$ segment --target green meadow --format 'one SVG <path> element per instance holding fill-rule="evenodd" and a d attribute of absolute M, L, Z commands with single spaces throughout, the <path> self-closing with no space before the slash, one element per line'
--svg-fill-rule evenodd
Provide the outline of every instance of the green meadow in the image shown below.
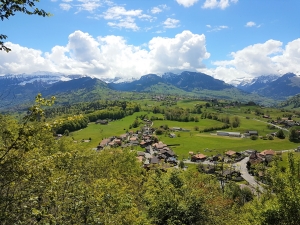
<path fill-rule="evenodd" d="M 171 146 L 174 151 L 181 157 L 188 158 L 188 151 L 199 152 L 209 156 L 219 153 L 223 153 L 229 150 L 242 151 L 249 149 L 254 149 L 260 151 L 267 149 L 280 150 L 295 149 L 299 144 L 288 141 L 288 132 L 285 131 L 286 138 L 282 139 L 274 138 L 274 140 L 264 140 L 259 138 L 255 141 L 248 138 L 222 137 L 216 135 L 216 130 L 209 133 L 201 133 L 195 130 L 195 126 L 200 130 L 210 127 L 219 127 L 223 125 L 221 122 L 209 119 L 199 119 L 199 122 L 182 122 L 163 120 L 155 120 L 153 124 L 154 129 L 166 125 L 170 128 L 175 127 L 183 128 L 190 131 L 186 132 L 175 132 L 176 138 L 170 138 L 167 131 L 158 137 L 158 139 Z M 177 101 L 176 105 L 172 105 L 171 107 L 178 107 L 191 109 L 197 104 L 203 105 L 202 111 L 217 114 L 220 116 L 227 116 L 230 118 L 234 116 L 238 116 L 240 120 L 240 126 L 236 128 L 229 128 L 225 131 L 244 133 L 249 130 L 254 130 L 258 131 L 259 136 L 265 136 L 278 130 L 268 128 L 267 123 L 268 119 L 263 118 L 255 114 L 255 110 L 260 110 L 263 114 L 268 115 L 272 118 L 283 117 L 285 112 L 275 108 L 264 108 L 257 106 L 232 106 L 221 109 L 221 112 L 217 109 L 213 107 L 203 107 L 208 102 L 188 99 Z M 82 144 L 88 147 L 96 147 L 101 140 L 108 137 L 120 135 L 131 129 L 128 128 L 138 116 L 147 114 L 149 120 L 153 116 L 163 119 L 164 115 L 150 112 L 154 106 L 159 106 L 162 108 L 170 107 L 164 101 L 157 101 L 149 99 L 136 100 L 142 107 L 145 111 L 136 113 L 119 120 L 113 121 L 106 125 L 90 123 L 87 128 L 71 133 L 71 137 L 75 140 L 79 141 L 83 139 L 91 139 L 91 142 Z M 201 114 L 193 116 L 201 117 Z M 130 130 L 137 130 L 137 128 Z"/>
<path fill-rule="evenodd" d="M 193 100 L 185 99 L 187 100 L 182 100 L 177 102 L 177 106 L 179 107 L 186 108 L 192 108 L 197 104 L 204 105 L 208 102 L 204 101 Z"/>
<path fill-rule="evenodd" d="M 223 124 L 223 123 L 218 121 L 206 119 L 200 119 L 199 122 L 183 122 L 164 120 L 158 120 L 154 121 L 153 126 L 153 127 L 157 128 L 161 126 L 167 125 L 170 127 L 168 128 L 176 127 L 180 127 L 192 131 L 190 132 L 194 131 L 194 129 L 197 125 L 199 128 L 199 130 L 203 130 L 206 127 L 211 127 L 222 126 Z M 200 132 L 195 132 L 198 133 Z"/>
<path fill-rule="evenodd" d="M 130 130 L 136 130 L 140 128 L 130 129 L 129 130 L 129 126 L 133 123 L 137 116 L 144 115 L 146 114 L 149 118 L 154 115 L 158 117 L 162 117 L 162 115 L 160 114 L 156 114 L 144 112 L 138 112 L 119 120 L 117 120 L 110 122 L 106 125 L 97 124 L 93 123 L 89 123 L 88 127 L 84 129 L 82 129 L 78 131 L 72 132 L 70 136 L 75 140 L 79 142 L 83 139 L 87 139 L 91 138 L 91 142 L 87 143 L 83 143 L 85 146 L 93 148 L 97 146 L 99 142 L 104 139 L 113 136 L 117 136 L 125 133 Z"/>
<path fill-rule="evenodd" d="M 229 150 L 242 151 L 249 149 L 254 149 L 260 151 L 267 149 L 282 150 L 292 149 L 296 148 L 299 144 L 291 142 L 287 139 L 282 139 L 274 138 L 274 140 L 264 140 L 262 139 L 252 140 L 248 138 L 224 137 L 216 135 L 216 131 L 212 131 L 211 133 L 201 133 L 195 130 L 196 125 L 201 130 L 207 127 L 221 126 L 223 123 L 214 120 L 206 119 L 200 119 L 199 122 L 182 122 L 163 120 L 158 120 L 154 121 L 153 127 L 158 128 L 167 124 L 169 128 L 176 127 L 180 127 L 189 130 L 188 132 L 174 132 L 177 136 L 174 138 L 170 138 L 167 132 L 157 136 L 159 140 L 169 145 L 174 145 L 170 147 L 178 154 L 180 158 L 187 158 L 189 151 L 202 153 L 209 156 L 225 152 Z M 122 134 L 129 130 L 129 127 L 138 116 L 147 114 L 149 119 L 153 115 L 162 118 L 163 114 L 156 114 L 144 112 L 139 112 L 129 116 L 128 116 L 120 120 L 113 121 L 106 125 L 90 123 L 87 128 L 71 133 L 71 137 L 79 142 L 83 139 L 91 139 L 90 143 L 81 143 L 87 147 L 93 148 L 96 147 L 101 140 L 108 137 L 121 135 Z M 251 119 L 246 119 L 240 116 L 241 124 L 239 128 L 228 128 L 226 131 L 243 133 L 247 130 L 257 130 L 260 136 L 264 136 L 277 130 L 271 130 L 267 128 L 267 124 L 264 122 Z M 137 130 L 137 128 L 131 130 Z"/>
<path fill-rule="evenodd" d="M 176 132 L 175 134 L 177 135 L 174 139 L 164 135 L 158 136 L 160 140 L 169 145 L 176 145 L 171 147 L 179 156 L 184 158 L 188 157 L 189 150 L 195 153 L 201 153 L 209 156 L 214 155 L 219 153 L 223 154 L 225 152 L 229 150 L 238 151 L 236 152 L 243 151 L 249 149 L 253 149 L 258 151 L 262 151 L 267 149 L 280 150 L 284 150 L 296 148 L 297 144 L 290 142 L 286 139 L 280 139 L 276 138 L 273 140 L 264 140 L 260 139 L 256 140 L 252 140 L 249 138 L 223 137 L 222 136 L 212 135 L 208 133 L 202 134 L 198 134 L 186 132 Z M 177 147 L 176 144 L 180 144 Z M 180 135 L 178 138 L 178 133 Z"/>

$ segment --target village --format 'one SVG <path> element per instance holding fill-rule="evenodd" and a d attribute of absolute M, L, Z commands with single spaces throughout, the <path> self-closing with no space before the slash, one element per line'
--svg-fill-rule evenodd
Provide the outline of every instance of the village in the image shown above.
<path fill-rule="evenodd" d="M 226 182 L 229 181 L 247 181 L 253 192 L 258 188 L 262 191 L 264 190 L 260 184 L 266 183 L 265 175 L 263 169 L 258 169 L 257 165 L 267 165 L 272 161 L 274 157 L 279 157 L 282 153 L 281 151 L 277 152 L 271 149 L 268 149 L 261 152 L 249 149 L 241 152 L 237 152 L 232 150 L 225 151 L 224 154 L 217 154 L 212 156 L 208 156 L 198 151 L 189 151 L 189 157 L 179 160 L 171 145 L 168 145 L 159 140 L 155 134 L 155 129 L 151 127 L 152 121 L 144 118 L 144 125 L 141 130 L 133 131 L 129 131 L 121 135 L 103 139 L 95 149 L 99 151 L 112 148 L 128 148 L 136 152 L 136 158 L 146 170 L 155 169 L 159 169 L 165 171 L 170 168 L 174 167 L 178 168 L 187 169 L 190 164 L 197 164 L 199 172 L 216 175 L 218 179 Z M 237 132 L 217 131 L 214 135 L 234 137 L 250 137 L 253 135 L 258 135 L 258 131 L 246 131 L 243 135 Z M 170 138 L 176 138 L 176 131 L 190 131 L 179 127 L 169 128 L 173 133 L 168 134 Z M 95 123 L 100 123 L 103 125 L 107 125 L 107 121 L 98 121 Z M 145 151 L 137 151 L 138 146 Z M 203 151 L 210 151 L 208 148 Z"/>

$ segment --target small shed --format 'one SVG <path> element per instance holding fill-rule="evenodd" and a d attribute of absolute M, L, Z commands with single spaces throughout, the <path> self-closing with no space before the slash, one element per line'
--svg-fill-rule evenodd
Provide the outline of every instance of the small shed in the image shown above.
<path fill-rule="evenodd" d="M 236 152 L 232 150 L 230 150 L 224 153 L 229 157 L 232 157 L 236 155 Z"/>
<path fill-rule="evenodd" d="M 177 136 L 173 133 L 170 133 L 169 136 L 171 138 L 175 138 Z"/>
<path fill-rule="evenodd" d="M 248 132 L 250 136 L 255 135 L 259 136 L 258 135 L 258 131 L 254 130 L 249 130 Z"/>
<path fill-rule="evenodd" d="M 199 161 L 197 160 L 204 161 L 207 157 L 207 156 L 203 154 L 196 154 L 192 156 L 191 161 Z"/>

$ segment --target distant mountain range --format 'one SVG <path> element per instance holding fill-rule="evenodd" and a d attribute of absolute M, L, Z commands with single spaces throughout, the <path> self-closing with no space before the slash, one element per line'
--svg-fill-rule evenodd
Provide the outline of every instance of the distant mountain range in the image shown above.
<path fill-rule="evenodd" d="M 56 95 L 61 97 L 66 102 L 71 101 L 87 101 L 104 97 L 122 96 L 122 92 L 140 92 L 158 94 L 171 94 L 184 95 L 196 97 L 207 97 L 224 98 L 241 101 L 258 101 L 263 102 L 269 99 L 278 100 L 284 100 L 300 93 L 300 77 L 292 73 L 286 74 L 280 77 L 274 75 L 264 76 L 249 80 L 241 80 L 236 87 L 214 78 L 203 73 L 185 71 L 180 74 L 167 73 L 160 76 L 153 74 L 144 75 L 140 79 L 127 82 L 116 83 L 114 82 L 106 83 L 96 78 L 82 75 L 67 75 L 59 73 L 38 72 L 33 74 L 10 75 L 0 76 L 0 97 L 1 103 L 0 108 L 4 108 L 8 105 L 14 105 L 26 102 L 26 101 L 33 100 L 37 93 L 41 93 L 45 96 Z"/>
<path fill-rule="evenodd" d="M 109 83 L 108 86 L 112 89 L 122 91 L 134 91 L 141 92 L 145 90 L 151 86 L 161 83 L 168 84 L 188 92 L 191 92 L 195 90 L 207 89 L 208 90 L 222 90 L 228 88 L 235 88 L 231 85 L 227 84 L 223 81 L 214 78 L 208 75 L 202 73 L 192 72 L 185 71 L 178 75 L 170 73 L 159 76 L 155 74 L 150 74 L 142 76 L 139 80 L 134 81 L 130 82 L 114 83 Z"/>
<path fill-rule="evenodd" d="M 240 83 L 235 86 L 240 89 L 251 93 L 257 91 L 257 90 L 265 87 L 266 85 L 267 84 L 279 78 L 275 75 L 263 75 L 258 77 L 250 79 L 240 80 Z"/>
<path fill-rule="evenodd" d="M 249 82 L 247 83 L 241 83 L 236 87 L 247 92 L 252 93 L 256 93 L 263 96 L 270 98 L 279 100 L 283 100 L 289 97 L 291 97 L 300 93 L 300 77 L 295 74 L 291 73 L 287 73 L 280 77 L 274 75 L 262 76 L 255 78 Z"/>

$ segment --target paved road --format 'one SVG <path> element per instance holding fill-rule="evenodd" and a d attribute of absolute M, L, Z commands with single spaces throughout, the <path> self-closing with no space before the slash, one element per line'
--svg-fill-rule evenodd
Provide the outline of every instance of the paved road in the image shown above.
<path fill-rule="evenodd" d="M 249 161 L 249 157 L 245 157 L 244 159 L 239 162 L 231 164 L 235 167 L 235 168 L 241 172 L 241 176 L 245 179 L 254 190 L 258 190 L 256 189 L 258 188 L 260 192 L 263 192 L 264 190 L 262 186 L 258 184 L 254 177 L 249 174 L 246 166 L 248 161 Z M 189 160 L 187 160 L 183 162 L 187 164 L 200 164 L 196 162 L 192 162 Z M 203 164 L 208 164 L 213 165 L 213 163 L 208 161 L 204 161 Z"/>
<path fill-rule="evenodd" d="M 247 166 L 247 162 L 249 161 L 249 157 L 245 157 L 244 159 L 236 163 L 231 164 L 235 167 L 235 168 L 241 172 L 241 176 L 250 184 L 248 185 L 253 186 L 254 190 L 260 189 L 258 190 L 262 193 L 264 190 L 262 186 L 255 180 L 254 176 L 253 176 L 248 173 Z M 189 160 L 185 160 L 184 163 L 191 164 L 200 164 L 196 162 L 192 162 Z M 291 149 L 289 150 L 283 150 L 278 152 L 290 152 L 295 150 Z M 213 163 L 208 161 L 204 161 L 203 164 L 208 164 L 213 165 Z"/>
<path fill-rule="evenodd" d="M 249 184 L 250 185 L 256 190 L 258 188 L 260 192 L 263 192 L 264 190 L 262 186 L 258 184 L 258 183 L 254 178 L 254 177 L 249 174 L 246 166 L 248 161 L 249 161 L 249 157 L 245 157 L 244 159 L 239 162 L 233 164 L 239 171 L 240 169 L 241 175 Z"/>
<path fill-rule="evenodd" d="M 281 129 L 288 132 L 290 131 L 287 129 L 274 124 L 267 122 L 257 119 L 253 118 L 253 120 L 254 120 L 264 123 L 271 125 L 279 129 Z"/>

